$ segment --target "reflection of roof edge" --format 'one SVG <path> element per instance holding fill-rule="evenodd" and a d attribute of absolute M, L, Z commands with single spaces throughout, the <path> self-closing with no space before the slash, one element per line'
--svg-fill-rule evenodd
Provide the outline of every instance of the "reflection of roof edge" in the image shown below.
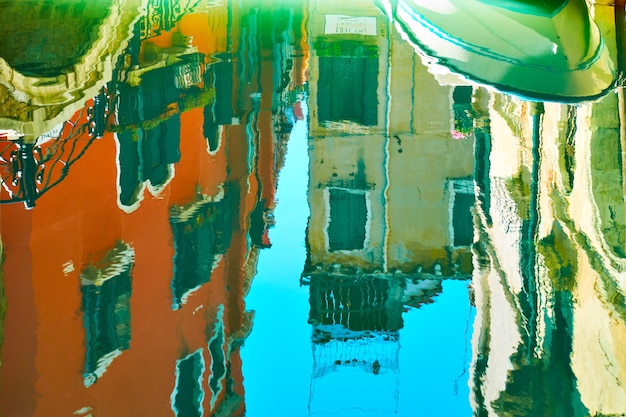
<path fill-rule="evenodd" d="M 420 272 L 412 273 L 356 273 L 352 274 L 346 273 L 327 272 L 319 271 L 311 271 L 313 272 L 303 274 L 301 281 L 303 285 L 309 285 L 311 278 L 316 277 L 331 279 L 335 278 L 339 279 L 356 278 L 373 278 L 391 280 L 406 280 L 406 279 L 419 281 L 428 280 L 463 280 L 472 280 L 471 274 L 445 275 L 437 275 L 429 273 Z"/>
<path fill-rule="evenodd" d="M 87 265 L 80 276 L 81 285 L 90 285 L 101 286 L 106 281 L 119 275 L 129 269 L 134 262 L 134 249 L 127 243 L 122 241 L 118 241 L 115 246 L 106 253 L 99 262 L 103 265 L 97 264 Z"/>
<path fill-rule="evenodd" d="M 433 304 L 438 296 L 442 294 L 443 290 L 442 280 L 426 279 L 428 280 L 422 280 L 418 282 L 407 282 L 407 286 L 404 290 L 402 301 L 403 307 L 410 307 L 418 309 L 425 305 Z"/>

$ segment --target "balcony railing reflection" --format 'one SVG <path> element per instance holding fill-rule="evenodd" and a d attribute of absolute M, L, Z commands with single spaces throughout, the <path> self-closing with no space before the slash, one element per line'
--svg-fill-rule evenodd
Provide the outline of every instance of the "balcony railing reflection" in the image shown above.
<path fill-rule="evenodd" d="M 334 412 L 358 405 L 366 410 L 383 409 L 396 410 L 399 385 L 399 355 L 400 349 L 399 332 L 402 327 L 403 295 L 403 279 L 386 276 L 342 274 L 338 272 L 329 274 L 315 274 L 310 277 L 310 306 L 309 322 L 312 326 L 313 371 L 311 377 L 312 391 L 308 407 L 315 412 L 330 409 Z M 371 393 L 357 399 L 342 390 L 341 398 L 336 394 L 331 397 L 314 395 L 316 391 L 323 392 L 332 387 L 333 375 L 351 375 L 356 371 L 361 378 L 370 380 L 368 384 L 353 383 L 360 388 L 354 392 Z M 384 404 L 371 404 L 368 397 L 374 393 L 390 393 L 384 397 Z"/>
<path fill-rule="evenodd" d="M 38 198 L 60 182 L 67 176 L 71 166 L 81 157 L 95 140 L 103 136 L 112 106 L 112 98 L 107 88 L 103 87 L 98 95 L 88 102 L 87 106 L 80 110 L 70 119 L 51 131 L 33 140 L 22 134 L 15 140 L 4 139 L 0 141 L 0 179 L 2 187 L 0 191 L 0 204 L 22 202 L 29 209 L 34 207 Z"/>

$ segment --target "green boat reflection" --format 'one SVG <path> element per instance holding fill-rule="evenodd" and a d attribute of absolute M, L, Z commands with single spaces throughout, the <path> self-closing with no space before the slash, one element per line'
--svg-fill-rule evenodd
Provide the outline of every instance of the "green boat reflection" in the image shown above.
<path fill-rule="evenodd" d="M 533 99 L 564 101 L 573 101 L 597 98 L 613 88 L 616 78 L 615 66 L 600 30 L 589 15 L 585 0 L 551 0 L 547 1 L 525 0 L 496 1 L 492 0 L 445 0 L 434 2 L 427 0 L 400 0 L 385 4 L 386 13 L 392 17 L 397 27 L 431 66 L 433 72 L 452 71 L 473 81 L 492 86 L 499 90 Z"/>

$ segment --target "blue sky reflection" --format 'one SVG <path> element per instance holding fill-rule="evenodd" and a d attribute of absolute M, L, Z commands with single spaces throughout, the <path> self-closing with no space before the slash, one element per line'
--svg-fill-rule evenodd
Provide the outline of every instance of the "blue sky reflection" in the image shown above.
<path fill-rule="evenodd" d="M 471 334 L 474 309 L 470 307 L 467 281 L 443 281 L 443 292 L 436 297 L 434 303 L 423 305 L 418 309 L 410 308 L 403 314 L 404 325 L 395 349 L 397 371 L 378 374 L 364 371 L 358 367 L 343 367 L 322 376 L 314 376 L 313 350 L 318 347 L 311 344 L 311 326 L 307 323 L 309 311 L 309 288 L 298 283 L 306 257 L 304 241 L 309 209 L 307 202 L 308 168 L 307 139 L 307 121 L 298 121 L 291 135 L 285 166 L 281 172 L 277 190 L 276 226 L 270 232 L 272 247 L 263 251 L 259 257 L 258 271 L 246 301 L 247 309 L 255 311 L 253 329 L 241 351 L 246 401 L 246 416 L 359 416 L 472 415 L 469 403 L 468 372 L 471 355 Z"/>

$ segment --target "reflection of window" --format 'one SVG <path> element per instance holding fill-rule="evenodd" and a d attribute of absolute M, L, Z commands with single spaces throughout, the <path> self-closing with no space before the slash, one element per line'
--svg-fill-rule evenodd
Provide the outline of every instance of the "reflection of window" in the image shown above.
<path fill-rule="evenodd" d="M 129 207 L 133 206 L 139 201 L 139 197 L 142 190 L 143 181 L 139 171 L 140 163 L 140 154 L 137 143 L 131 131 L 116 133 L 116 138 L 118 146 L 118 196 L 119 202 L 122 206 Z"/>
<path fill-rule="evenodd" d="M 224 306 L 220 304 L 217 316 L 217 322 L 215 328 L 215 333 L 208 343 L 208 346 L 212 361 L 211 364 L 211 374 L 209 384 L 212 393 L 211 402 L 211 410 L 212 410 L 219 394 L 222 390 L 222 382 L 225 377 L 227 372 L 226 359 L 223 348 L 225 337 L 224 333 L 223 316 Z"/>
<path fill-rule="evenodd" d="M 174 239 L 174 276 L 171 284 L 173 295 L 173 309 L 178 309 L 184 304 L 187 296 L 197 288 L 209 281 L 214 267 L 228 248 L 232 231 L 231 224 L 232 212 L 228 193 L 222 200 L 218 201 L 199 202 L 176 214 L 176 208 L 172 209 L 172 216 L 170 220 Z"/>
<path fill-rule="evenodd" d="M 145 135 L 141 141 L 141 156 L 142 178 L 149 181 L 155 187 L 162 186 L 168 181 L 172 174 L 169 165 L 179 162 L 180 158 L 180 116 L 177 115 L 168 119 L 154 128 L 145 131 Z"/>
<path fill-rule="evenodd" d="M 329 247 L 330 251 L 363 249 L 365 245 L 367 217 L 367 201 L 365 192 L 338 188 L 328 188 L 329 196 L 329 204 L 330 212 L 328 230 L 327 228 Z"/>
<path fill-rule="evenodd" d="M 235 71 L 234 63 L 230 62 L 219 62 L 212 65 L 211 67 L 213 71 L 215 92 L 214 112 L 216 123 L 222 125 L 230 124 L 234 115 L 232 107 L 233 86 L 233 82 Z"/>
<path fill-rule="evenodd" d="M 176 384 L 171 396 L 171 403 L 175 416 L 186 417 L 201 417 L 204 413 L 203 407 L 204 393 L 202 383 L 205 366 L 201 348 L 176 362 Z"/>
<path fill-rule="evenodd" d="M 375 126 L 379 122 L 377 113 L 378 107 L 377 95 L 378 83 L 378 57 L 319 57 L 318 104 L 318 117 L 320 123 L 327 122 L 351 121 L 366 126 Z"/>
<path fill-rule="evenodd" d="M 154 191 L 162 188 L 173 176 L 172 164 L 179 162 L 180 158 L 180 116 L 175 115 L 148 130 L 140 129 L 133 131 L 124 131 L 116 134 L 118 146 L 118 185 L 119 201 L 122 207 L 132 207 L 137 205 L 143 191 L 144 182 L 148 180 Z"/>
<path fill-rule="evenodd" d="M 214 153 L 218 150 L 220 145 L 219 140 L 220 131 L 219 126 L 231 124 L 234 116 L 232 105 L 234 64 L 231 62 L 219 62 L 208 67 L 205 76 L 205 85 L 213 86 L 215 90 L 215 101 L 210 105 L 204 106 L 204 116 L 203 133 L 208 142 L 208 149 L 210 153 Z"/>
<path fill-rule="evenodd" d="M 472 101 L 472 86 L 456 86 L 453 91 L 453 102 L 452 106 L 454 122 L 453 130 L 462 134 L 465 136 L 469 136 L 473 130 L 473 114 L 471 101 Z"/>
<path fill-rule="evenodd" d="M 96 382 L 103 374 L 110 363 L 125 350 L 129 348 L 131 333 L 130 300 L 131 294 L 131 271 L 133 263 L 134 252 L 127 244 L 120 242 L 96 264 L 86 267 L 81 274 L 82 309 L 85 332 L 86 355 L 85 362 L 85 386 L 89 386 Z"/>
<path fill-rule="evenodd" d="M 472 207 L 474 206 L 475 198 L 473 188 L 473 181 L 467 180 L 457 180 L 451 182 L 451 206 L 450 210 L 451 218 L 451 239 L 454 247 L 465 246 L 470 246 L 473 241 L 473 224 Z"/>

